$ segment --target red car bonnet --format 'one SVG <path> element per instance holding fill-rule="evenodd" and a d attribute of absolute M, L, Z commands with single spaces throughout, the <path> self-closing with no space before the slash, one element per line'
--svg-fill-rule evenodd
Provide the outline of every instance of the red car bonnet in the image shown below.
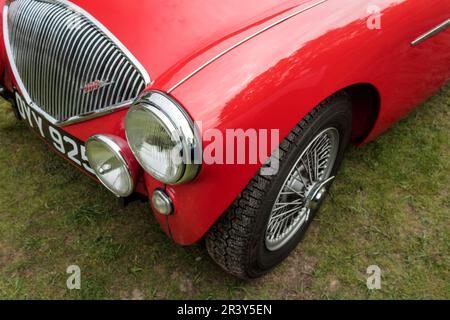
<path fill-rule="evenodd" d="M 286 1 L 272 0 L 263 1 L 255 0 L 242 1 L 238 0 L 221 1 L 217 0 L 192 0 L 188 1 L 168 0 L 154 0 L 150 1 L 132 0 L 125 1 L 121 0 L 73 0 L 72 2 L 91 14 L 118 38 L 141 63 L 147 70 L 153 82 L 153 86 L 163 90 L 167 90 L 198 67 L 218 54 L 266 25 L 271 21 L 300 5 L 312 1 L 306 0 L 290 0 Z"/>

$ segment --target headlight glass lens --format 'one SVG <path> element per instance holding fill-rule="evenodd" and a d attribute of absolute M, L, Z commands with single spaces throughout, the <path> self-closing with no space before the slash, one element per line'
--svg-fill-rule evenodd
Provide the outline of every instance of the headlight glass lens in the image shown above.
<path fill-rule="evenodd" d="M 127 140 L 132 151 L 137 160 L 144 169 L 156 179 L 164 183 L 172 185 L 183 183 L 194 179 L 201 167 L 201 147 L 199 136 L 193 122 L 180 106 L 173 100 L 163 93 L 150 91 L 132 106 L 127 114 L 125 123 Z M 192 158 L 200 159 L 198 162 Z"/>
<path fill-rule="evenodd" d="M 176 183 L 183 173 L 182 148 L 180 142 L 180 137 L 175 128 L 162 112 L 154 108 L 140 105 L 136 105 L 128 113 L 126 122 L 128 142 L 139 162 L 147 172 L 151 173 L 155 178 L 166 183 Z"/>
<path fill-rule="evenodd" d="M 90 165 L 95 172 L 101 183 L 118 197 L 126 197 L 132 194 L 134 187 L 134 182 L 126 162 L 120 152 L 120 148 L 114 143 L 114 141 L 105 136 L 92 136 L 86 143 L 86 150 Z"/>

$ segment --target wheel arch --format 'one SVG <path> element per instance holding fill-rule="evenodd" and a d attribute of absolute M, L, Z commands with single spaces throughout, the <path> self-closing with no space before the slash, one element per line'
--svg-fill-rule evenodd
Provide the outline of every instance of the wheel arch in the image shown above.
<path fill-rule="evenodd" d="M 363 142 L 370 134 L 374 127 L 379 117 L 381 106 L 381 98 L 378 89 L 372 84 L 364 82 L 349 85 L 337 91 L 330 96 L 344 91 L 350 98 L 352 105 L 353 120 L 352 135 L 352 140 L 358 144 Z"/>

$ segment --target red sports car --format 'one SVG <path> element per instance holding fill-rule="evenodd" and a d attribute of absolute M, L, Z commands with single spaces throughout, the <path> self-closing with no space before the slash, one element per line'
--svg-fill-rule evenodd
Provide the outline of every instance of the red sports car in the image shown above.
<path fill-rule="evenodd" d="M 376 137 L 447 82 L 450 77 L 450 0 L 227 0 L 95 0 L 0 0 L 3 9 L 1 57 L 1 95 L 12 101 L 17 117 L 27 122 L 54 150 L 118 197 L 129 198 L 139 194 L 149 198 L 156 218 L 169 237 L 181 245 L 190 245 L 204 238 L 211 257 L 227 271 L 241 278 L 255 278 L 267 272 L 286 258 L 301 240 L 316 214 L 336 176 L 349 141 L 362 144 Z"/>

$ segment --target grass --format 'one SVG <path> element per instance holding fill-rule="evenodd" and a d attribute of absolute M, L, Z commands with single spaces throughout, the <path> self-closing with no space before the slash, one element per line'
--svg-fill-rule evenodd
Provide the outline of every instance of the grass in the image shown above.
<path fill-rule="evenodd" d="M 0 110 L 0 299 L 174 299 L 178 298 L 199 299 L 265 299 L 392 299 L 450 299 L 450 293 L 450 117 L 450 86 L 443 89 L 416 111 L 377 140 L 360 149 L 353 148 L 349 152 L 331 196 L 315 222 L 305 241 L 286 262 L 266 277 L 255 281 L 243 282 L 226 275 L 210 260 L 202 245 L 185 248 L 173 244 L 160 230 L 146 204 L 136 203 L 122 209 L 110 193 L 79 173 L 52 152 L 30 132 L 25 123 L 16 121 L 7 103 L 2 101 Z M 366 286 L 366 268 L 377 264 L 383 271 L 382 290 L 369 291 Z M 70 291 L 66 287 L 66 267 L 76 264 L 82 269 L 82 289 Z"/>

